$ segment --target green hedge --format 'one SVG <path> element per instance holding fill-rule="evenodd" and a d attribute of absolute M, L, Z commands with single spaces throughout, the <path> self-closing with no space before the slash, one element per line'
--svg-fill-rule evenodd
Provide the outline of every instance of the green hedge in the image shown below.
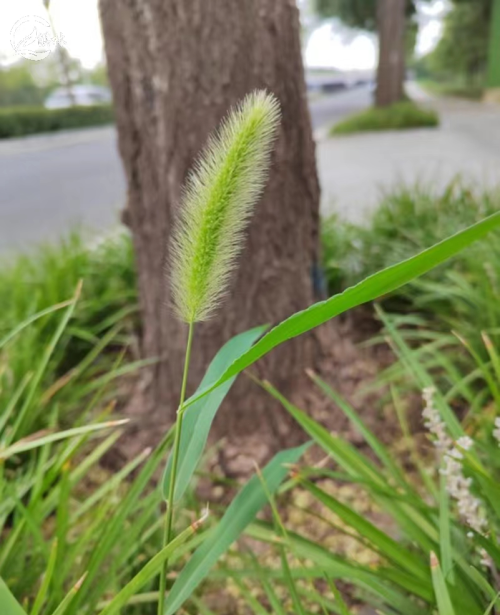
<path fill-rule="evenodd" d="M 50 132 L 61 130 L 94 126 L 112 123 L 114 119 L 112 105 L 96 105 L 94 106 L 78 106 L 60 109 L 46 109 L 42 107 L 13 107 L 0 109 L 0 138 L 18 137 L 32 134 Z"/>
<path fill-rule="evenodd" d="M 427 127 L 435 127 L 439 125 L 439 118 L 435 111 L 417 106 L 416 104 L 410 101 L 404 101 L 387 107 L 379 108 L 370 108 L 347 118 L 336 125 L 331 129 L 330 134 L 334 136 L 369 131 L 398 130 Z"/>

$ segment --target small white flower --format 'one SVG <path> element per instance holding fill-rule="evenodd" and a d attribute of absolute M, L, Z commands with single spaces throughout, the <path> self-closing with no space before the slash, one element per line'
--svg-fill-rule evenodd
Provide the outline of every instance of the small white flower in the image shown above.
<path fill-rule="evenodd" d="M 425 420 L 425 426 L 435 437 L 434 444 L 437 449 L 443 452 L 449 449 L 452 445 L 452 441 L 447 433 L 446 426 L 434 404 L 435 387 L 428 387 L 424 389 L 422 394 L 425 405 L 422 415 Z"/>
<path fill-rule="evenodd" d="M 467 436 L 462 436 L 464 437 L 460 437 L 457 441 L 457 445 L 462 449 L 467 451 L 471 449 L 474 443 L 472 439 L 471 438 Z"/>
<path fill-rule="evenodd" d="M 480 500 L 471 494 L 472 479 L 464 476 L 461 462 L 462 456 L 454 447 L 443 456 L 443 467 L 440 472 L 446 477 L 446 487 L 447 491 L 452 498 L 456 500 L 459 514 L 464 520 L 470 528 L 474 530 L 478 533 L 483 533 L 486 525 L 486 519 L 482 509 Z"/>
<path fill-rule="evenodd" d="M 491 558 L 485 549 L 481 548 L 479 552 L 481 558 L 480 562 L 482 566 L 489 568 L 493 568 L 493 562 Z"/>
<path fill-rule="evenodd" d="M 462 463 L 464 456 L 462 451 L 469 451 L 474 443 L 470 437 L 464 436 L 459 438 L 454 446 L 453 441 L 448 434 L 446 426 L 434 404 L 435 389 L 430 387 L 423 390 L 423 398 L 425 405 L 422 416 L 426 419 L 425 425 L 434 437 L 434 444 L 441 454 L 442 466 L 439 471 L 441 475 L 446 476 L 446 489 L 449 494 L 456 502 L 459 515 L 471 529 L 480 534 L 484 534 L 487 523 L 481 501 L 471 493 L 472 479 L 464 477 Z M 498 432 L 498 439 L 500 444 L 500 416 L 495 422 Z"/>
<path fill-rule="evenodd" d="M 495 420 L 494 425 L 495 425 L 495 429 L 493 432 L 493 436 L 498 442 L 500 446 L 500 417 L 497 417 Z"/>

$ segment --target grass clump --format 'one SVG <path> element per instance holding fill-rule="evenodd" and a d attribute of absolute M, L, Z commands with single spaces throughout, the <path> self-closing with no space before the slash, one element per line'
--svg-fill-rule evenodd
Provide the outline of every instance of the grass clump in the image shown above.
<path fill-rule="evenodd" d="M 382 613 L 457 615 L 467 612 L 482 615 L 495 612 L 500 605 L 497 583 L 500 560 L 498 537 L 500 526 L 499 488 L 500 422 L 495 410 L 483 399 L 476 408 L 470 408 L 459 422 L 454 408 L 472 393 L 470 382 L 456 372 L 441 388 L 422 364 L 420 354 L 402 339 L 393 319 L 379 311 L 386 335 L 405 364 L 406 373 L 422 394 L 420 422 L 426 433 L 428 444 L 414 438 L 409 429 L 406 405 L 394 387 L 392 394 L 401 430 L 398 454 L 382 442 L 366 425 L 356 411 L 318 376 L 310 371 L 309 376 L 336 408 L 340 409 L 363 438 L 365 451 L 319 425 L 305 412 L 290 403 L 271 384 L 265 386 L 334 463 L 335 471 L 321 465 L 301 468 L 294 478 L 307 495 L 301 494 L 301 512 L 306 518 L 305 527 L 316 526 L 323 537 L 331 532 L 352 541 L 367 553 L 361 561 L 349 553 L 333 552 L 324 542 L 289 530 L 286 544 L 292 554 L 308 562 L 310 571 L 317 566 L 329 578 L 346 582 L 342 589 Z M 357 484 L 358 499 L 368 498 L 367 512 L 361 514 L 354 503 L 345 501 L 338 487 Z M 275 534 L 268 523 L 251 527 L 251 537 L 272 544 Z M 491 396 L 496 394 L 500 377 L 499 361 L 490 367 Z M 336 610 L 335 591 L 333 587 L 330 595 L 320 592 L 334 604 L 334 612 L 355 615 L 350 606 Z M 320 599 L 314 586 L 302 595 Z M 265 580 L 273 571 L 260 569 L 259 578 Z M 479 371 L 486 367 L 480 360 L 476 366 Z"/>
<path fill-rule="evenodd" d="M 0 339 L 4 339 L 22 323 L 32 319 L 35 314 L 50 310 L 47 314 L 37 319 L 0 349 L 0 405 L 5 408 L 24 376 L 32 371 L 34 357 L 41 357 L 58 327 L 59 314 L 50 312 L 51 307 L 72 297 L 79 282 L 84 281 L 82 291 L 67 328 L 63 331 L 61 339 L 51 355 L 40 384 L 42 389 L 55 384 L 57 380 L 75 368 L 103 338 L 109 338 L 108 351 L 97 356 L 84 380 L 88 382 L 108 370 L 117 356 L 126 349 L 137 326 L 138 297 L 135 282 L 135 267 L 130 237 L 124 233 L 108 239 L 91 248 L 81 233 L 76 231 L 54 246 L 41 246 L 29 255 L 22 255 L 4 264 L 0 271 L 0 301 L 3 307 L 0 316 Z M 30 413 L 25 424 L 25 433 L 47 427 L 49 419 L 48 413 L 42 412 L 37 415 Z M 71 397 L 74 391 L 63 387 L 58 395 Z"/>
<path fill-rule="evenodd" d="M 467 404 L 475 408 L 491 395 L 491 386 L 485 389 L 483 380 L 492 381 L 487 372 L 491 351 L 498 353 L 500 345 L 500 233 L 497 229 L 489 237 L 461 252 L 445 267 L 437 267 L 428 276 L 416 280 L 381 299 L 383 307 L 394 315 L 401 330 L 400 335 L 418 351 L 421 365 L 429 368 L 439 384 L 456 377 L 456 372 L 466 376 L 473 385 L 467 396 Z M 322 232 L 325 272 L 330 294 L 338 293 L 376 271 L 422 251 L 430 245 L 488 215 L 500 211 L 500 194 L 496 191 L 477 190 L 458 179 L 440 192 L 421 186 L 398 189 L 386 196 L 366 228 L 332 218 L 324 221 Z M 410 386 L 402 359 L 378 375 L 381 382 Z M 476 364 L 479 357 L 484 363 L 483 373 L 479 372 Z M 373 341 L 383 343 L 383 336 Z"/>
<path fill-rule="evenodd" d="M 322 234 L 325 274 L 331 295 L 338 292 L 380 269 L 394 264 L 419 252 L 487 215 L 500 210 L 500 194 L 496 191 L 480 191 L 457 179 L 440 192 L 424 186 L 402 187 L 386 195 L 367 226 L 357 226 L 334 217 L 323 221 Z M 481 348 L 480 331 L 500 331 L 500 307 L 496 299 L 500 288 L 500 234 L 496 230 L 486 240 L 463 251 L 447 267 L 438 267 L 424 279 L 416 280 L 388 297 L 390 307 L 399 311 L 423 313 L 432 324 L 446 330 L 459 329 L 467 338 L 475 340 Z"/>
<path fill-rule="evenodd" d="M 333 126 L 330 132 L 331 136 L 346 135 L 361 132 L 383 131 L 390 130 L 400 130 L 416 128 L 435 127 L 439 125 L 439 118 L 436 112 L 432 110 L 423 108 L 410 101 L 403 101 L 387 107 L 380 108 L 374 107 L 353 115 L 345 119 Z"/>

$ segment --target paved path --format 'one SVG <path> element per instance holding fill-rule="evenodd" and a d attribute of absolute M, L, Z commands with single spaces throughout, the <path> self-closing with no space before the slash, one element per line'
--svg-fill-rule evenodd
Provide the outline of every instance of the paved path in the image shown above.
<path fill-rule="evenodd" d="M 398 183 L 411 184 L 418 182 L 437 190 L 445 185 L 458 175 L 475 183 L 490 187 L 500 185 L 500 107 L 455 100 L 427 101 L 423 103 L 437 108 L 442 120 L 439 129 L 432 129 L 352 135 L 321 140 L 317 148 L 318 167 L 322 185 L 322 212 L 326 214 L 336 211 L 346 218 L 358 222 L 367 220 L 370 212 L 375 208 L 384 192 Z"/>
<path fill-rule="evenodd" d="M 0 253 L 29 250 L 35 243 L 56 239 L 74 226 L 80 224 L 99 231 L 107 229 L 116 223 L 117 214 L 123 203 L 126 188 L 120 161 L 116 149 L 116 138 L 114 129 L 110 127 L 54 134 L 50 136 L 42 135 L 0 142 Z"/>
<path fill-rule="evenodd" d="M 75 225 L 101 232 L 105 231 L 115 224 L 125 199 L 126 187 L 119 157 L 116 148 L 116 136 L 114 128 L 108 127 L 0 141 L 0 253 L 4 254 L 19 250 L 25 251 L 37 243 L 57 238 Z M 331 123 L 352 112 L 369 104 L 370 96 L 367 89 L 361 88 L 318 99 L 311 103 L 311 116 L 315 129 L 326 123 Z"/>
<path fill-rule="evenodd" d="M 326 128 L 343 117 L 369 105 L 372 97 L 368 88 L 359 88 L 315 100 L 311 104 L 311 117 L 318 139 L 317 155 L 320 178 L 323 190 L 322 211 L 326 214 L 336 211 L 350 219 L 363 221 L 379 200 L 380 192 L 398 181 L 433 181 L 436 186 L 443 185 L 455 175 L 461 173 L 490 185 L 500 182 L 500 109 L 466 102 L 446 102 L 432 103 L 440 108 L 443 120 L 442 128 L 401 133 L 369 134 L 331 139 L 325 138 Z M 115 224 L 125 199 L 126 187 L 116 146 L 115 130 L 110 127 L 0 141 L 0 254 L 29 249 L 36 243 L 56 239 L 77 223 L 98 233 L 106 231 Z"/>

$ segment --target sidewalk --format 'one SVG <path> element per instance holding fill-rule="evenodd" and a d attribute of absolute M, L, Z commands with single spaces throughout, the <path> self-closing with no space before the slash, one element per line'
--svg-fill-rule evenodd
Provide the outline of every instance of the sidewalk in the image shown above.
<path fill-rule="evenodd" d="M 372 133 L 323 139 L 317 143 L 317 161 L 322 190 L 322 215 L 338 212 L 345 218 L 355 222 L 364 222 L 378 203 L 383 193 L 399 183 L 412 184 L 418 182 L 439 189 L 445 186 L 457 175 L 486 187 L 500 186 L 500 107 L 455 99 L 432 99 L 417 89 L 411 96 L 420 98 L 423 103 L 436 109 L 440 115 L 441 125 L 438 129 L 425 129 L 395 132 Z"/>

